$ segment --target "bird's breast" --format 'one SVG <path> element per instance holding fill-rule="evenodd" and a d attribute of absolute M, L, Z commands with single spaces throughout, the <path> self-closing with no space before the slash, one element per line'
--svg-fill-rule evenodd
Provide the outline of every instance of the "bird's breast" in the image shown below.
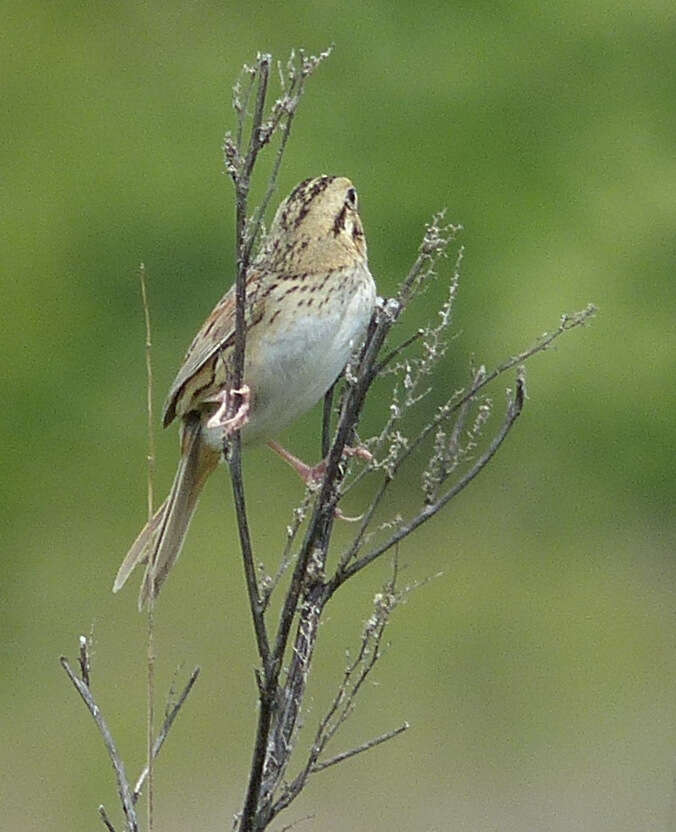
<path fill-rule="evenodd" d="M 241 433 L 245 442 L 265 440 L 275 436 L 318 401 L 335 381 L 364 335 L 375 304 L 375 284 L 366 265 L 335 271 L 318 279 L 316 275 L 307 276 L 304 282 L 281 282 L 270 294 L 263 319 L 249 331 L 244 377 L 252 392 L 251 420 Z"/>

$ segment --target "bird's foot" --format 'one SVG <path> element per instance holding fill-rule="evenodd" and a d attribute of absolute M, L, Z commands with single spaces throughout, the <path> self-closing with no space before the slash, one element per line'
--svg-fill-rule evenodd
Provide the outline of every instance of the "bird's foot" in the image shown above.
<path fill-rule="evenodd" d="M 245 426 L 249 420 L 251 392 L 247 384 L 238 389 L 225 389 L 207 401 L 219 404 L 216 411 L 208 420 L 206 424 L 207 428 L 222 429 L 225 438 Z M 230 403 L 230 397 L 234 395 L 239 395 L 241 399 L 238 409 L 231 417 L 226 416 Z"/>
<path fill-rule="evenodd" d="M 307 464 L 291 453 L 278 443 L 274 441 L 268 441 L 268 446 L 290 465 L 298 474 L 307 486 L 320 482 L 326 471 L 327 465 L 327 460 L 325 459 L 314 465 Z M 350 457 L 355 456 L 367 462 L 373 461 L 373 457 L 366 447 L 362 446 L 353 447 L 349 446 L 345 446 L 343 453 L 343 457 Z"/>
<path fill-rule="evenodd" d="M 268 441 L 268 446 L 293 468 L 307 486 L 315 484 L 319 482 L 324 474 L 326 469 L 326 463 L 324 460 L 313 466 L 306 463 L 301 460 L 275 441 Z"/>
<path fill-rule="evenodd" d="M 343 455 L 348 457 L 353 456 L 358 458 L 368 463 L 372 462 L 374 458 L 372 453 L 367 449 L 365 445 L 359 445 L 355 447 L 349 446 L 344 447 Z"/>
<path fill-rule="evenodd" d="M 314 465 L 307 464 L 291 453 L 278 443 L 270 440 L 267 445 L 293 468 L 308 487 L 318 484 L 324 476 L 327 466 L 327 460 L 325 459 Z M 369 463 L 373 458 L 372 454 L 363 446 L 354 447 L 346 446 L 342 454 L 347 457 L 355 456 Z M 361 519 L 362 515 L 355 517 L 348 517 L 336 506 L 335 516 L 347 522 L 355 522 Z"/>

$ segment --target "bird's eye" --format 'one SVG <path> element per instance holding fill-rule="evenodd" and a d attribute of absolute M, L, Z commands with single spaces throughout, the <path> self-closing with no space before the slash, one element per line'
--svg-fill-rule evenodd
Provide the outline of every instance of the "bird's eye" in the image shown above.
<path fill-rule="evenodd" d="M 350 187 L 347 191 L 345 200 L 347 205 L 353 210 L 356 210 L 358 202 L 356 189 L 354 187 Z"/>

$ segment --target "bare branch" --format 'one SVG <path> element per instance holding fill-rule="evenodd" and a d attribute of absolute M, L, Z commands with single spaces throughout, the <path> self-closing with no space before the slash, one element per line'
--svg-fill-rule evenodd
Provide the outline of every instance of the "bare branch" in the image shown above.
<path fill-rule="evenodd" d="M 301 66 L 297 66 L 294 51 L 287 62 L 288 87 L 285 82 L 285 77 L 280 64 L 280 81 L 282 85 L 282 96 L 274 103 L 270 119 L 266 125 L 266 144 L 277 130 L 281 130 L 281 137 L 264 197 L 252 220 L 248 243 L 248 256 L 251 257 L 260 230 L 261 224 L 276 188 L 279 171 L 290 135 L 294 118 L 303 93 L 306 81 L 318 66 L 329 57 L 333 50 L 333 45 L 316 56 L 306 57 L 303 50 L 299 50 Z"/>
<path fill-rule="evenodd" d="M 442 495 L 436 502 L 426 505 L 411 521 L 400 528 L 386 541 L 336 574 L 333 585 L 337 588 L 349 578 L 356 574 L 397 543 L 406 537 L 435 514 L 466 487 L 489 462 L 502 444 L 522 411 L 525 397 L 525 385 L 523 373 L 521 371 L 517 378 L 515 395 L 509 402 L 503 424 L 485 452 L 456 484 Z"/>
<path fill-rule="evenodd" d="M 373 378 L 372 372 L 376 357 L 395 318 L 399 308 L 396 304 L 383 307 L 377 311 L 374 325 L 364 347 L 363 358 L 360 364 L 360 376 L 350 388 L 345 400 L 335 437 L 328 457 L 323 483 L 315 502 L 315 508 L 307 530 L 303 544 L 281 614 L 273 655 L 273 662 L 277 673 L 287 646 L 290 629 L 304 583 L 311 555 L 317 543 L 325 549 L 328 542 L 327 535 L 332 525 L 337 497 L 335 485 L 345 446 L 355 427 L 369 386 Z"/>
<path fill-rule="evenodd" d="M 245 65 L 242 70 L 241 74 L 233 88 L 233 95 L 232 104 L 233 108 L 238 115 L 238 124 L 236 136 L 236 148 L 241 151 L 243 130 L 249 110 L 249 102 L 255 79 L 255 71 Z M 241 78 L 247 75 L 243 101 L 239 97 L 241 93 Z"/>
<path fill-rule="evenodd" d="M 270 120 L 263 125 L 269 71 L 270 55 L 259 55 L 255 70 L 257 74 L 257 95 L 248 148 L 244 163 L 237 167 L 237 161 L 242 155 L 243 132 L 238 132 L 239 146 L 236 155 L 226 141 L 226 163 L 235 183 L 237 224 L 237 266 L 233 386 L 236 390 L 241 386 L 245 349 L 246 277 L 253 248 L 263 219 L 263 215 L 273 192 L 292 123 L 306 79 L 330 52 L 313 57 L 300 52 L 300 68 L 296 70 L 293 54 L 288 64 L 289 82 L 287 87 L 282 75 L 282 97 L 273 107 Z M 252 766 L 239 828 L 243 832 L 251 832 L 258 812 L 268 736 L 283 654 L 288 636 L 288 628 L 282 641 L 278 636 L 272 653 L 268 640 L 264 614 L 269 597 L 262 596 L 258 585 L 246 514 L 241 466 L 241 437 L 236 432 L 228 450 L 243 561 L 250 606 L 264 678 L 260 694 L 259 718 Z M 282 137 L 264 199 L 252 222 L 247 225 L 247 210 L 251 176 L 259 151 L 282 124 Z M 233 396 L 232 409 L 239 405 L 237 397 Z"/>
<path fill-rule="evenodd" d="M 85 635 L 81 635 L 79 639 L 80 648 L 79 655 L 79 662 L 82 682 L 88 689 L 90 686 L 90 673 L 91 669 L 88 646 L 88 641 Z"/>
<path fill-rule="evenodd" d="M 292 523 L 287 526 L 286 533 L 287 539 L 275 575 L 262 582 L 262 601 L 264 612 L 269 605 L 271 598 L 281 579 L 288 569 L 292 561 L 291 550 L 301 525 L 307 516 L 310 505 L 314 497 L 313 490 L 306 488 L 301 504 L 293 510 Z"/>
<path fill-rule="evenodd" d="M 256 574 L 255 562 L 247 515 L 241 464 L 241 441 L 239 433 L 229 440 L 230 444 L 228 448 L 235 509 L 237 519 L 241 550 L 250 608 L 255 632 L 258 651 L 266 678 L 270 671 L 271 654 L 264 615 L 266 602 L 260 591 Z"/>
<path fill-rule="evenodd" d="M 370 505 L 364 514 L 353 542 L 343 554 L 339 562 L 339 572 L 359 551 L 376 512 L 402 464 L 415 453 L 428 436 L 451 417 L 457 411 L 467 407 L 482 389 L 497 378 L 540 352 L 547 350 L 560 336 L 578 327 L 586 324 L 595 314 L 597 310 L 592 303 L 577 313 L 562 315 L 559 326 L 551 332 L 546 332 L 529 347 L 496 367 L 489 373 L 482 367 L 475 373 L 472 384 L 466 391 L 461 390 L 454 392 L 444 405 L 439 407 L 433 419 L 410 441 L 401 441 L 395 436 L 396 444 L 392 446 L 393 458 L 378 464 L 372 465 L 351 482 L 345 493 L 365 475 L 380 468 L 384 470 L 384 478 Z M 402 414 L 394 404 L 391 409 L 394 411 L 380 435 L 378 442 L 381 442 Z"/>
<path fill-rule="evenodd" d="M 341 464 L 345 447 L 354 434 L 368 389 L 375 377 L 374 368 L 378 354 L 401 309 L 398 301 L 390 301 L 377 308 L 355 369 L 346 368 L 347 392 L 343 399 L 336 434 L 327 459 L 324 477 L 297 561 L 281 613 L 273 654 L 273 689 L 268 687 L 267 695 L 281 697 L 285 705 L 277 710 L 273 726 L 272 715 L 268 716 L 268 725 L 274 733 L 268 741 L 269 755 L 261 751 L 257 761 L 262 766 L 268 761 L 263 794 L 272 796 L 283 775 L 289 760 L 316 636 L 319 618 L 332 589 L 322 581 L 339 492 L 337 486 L 342 473 Z M 276 693 L 277 681 L 298 604 L 304 589 L 304 596 L 290 665 L 280 694 Z M 276 813 L 280 805 L 278 801 L 269 812 Z"/>
<path fill-rule="evenodd" d="M 355 659 L 346 667 L 340 684 L 327 712 L 318 725 L 312 746 L 305 764 L 301 770 L 291 783 L 285 786 L 281 795 L 271 808 L 270 813 L 271 818 L 287 807 L 302 791 L 310 775 L 315 771 L 319 758 L 332 738 L 352 713 L 357 695 L 376 664 L 382 655 L 383 636 L 391 614 L 400 601 L 402 596 L 396 589 L 398 562 L 395 555 L 392 576 L 381 592 L 375 594 L 373 612 L 365 624 L 359 649 Z M 296 696 L 302 697 L 303 689 L 293 691 Z M 318 622 L 321 612 L 319 608 L 316 616 Z M 353 755 L 346 753 L 343 758 Z M 301 705 L 297 701 L 296 709 Z M 311 639 L 306 638 L 306 643 Z"/>
<path fill-rule="evenodd" d="M 200 667 L 195 667 L 187 683 L 176 702 L 170 708 L 171 692 L 167 704 L 165 718 L 161 729 L 152 747 L 152 760 L 156 759 L 176 718 L 192 689 L 199 675 L 200 671 Z M 133 803 L 136 803 L 143 787 L 145 781 L 149 774 L 149 765 L 147 764 L 137 779 L 132 796 Z"/>
<path fill-rule="evenodd" d="M 402 309 L 406 308 L 411 300 L 429 280 L 436 276 L 436 265 L 439 259 L 444 256 L 448 247 L 462 229 L 461 225 L 444 223 L 445 209 L 434 215 L 431 222 L 426 226 L 426 231 L 419 248 L 419 253 L 407 276 L 402 283 L 396 298 Z"/>
<path fill-rule="evenodd" d="M 309 820 L 313 820 L 315 816 L 313 815 L 308 815 L 297 819 L 288 824 L 287 824 L 280 829 L 279 832 L 290 832 L 290 830 L 297 826 L 301 823 Z"/>
<path fill-rule="evenodd" d="M 105 809 L 102 803 L 98 808 L 98 812 L 104 824 L 108 830 L 108 832 L 116 832 L 115 828 L 108 817 Z"/>
<path fill-rule="evenodd" d="M 598 308 L 593 304 L 588 304 L 583 310 L 570 314 L 563 313 L 559 326 L 553 331 L 544 333 L 530 347 L 502 363 L 484 377 L 480 384 L 474 386 L 454 405 L 454 409 L 460 407 L 468 398 L 472 397 L 484 387 L 488 385 L 499 376 L 519 365 L 526 363 L 529 359 L 538 353 L 546 351 L 556 339 L 578 327 L 586 325 L 596 314 Z"/>
<path fill-rule="evenodd" d="M 249 266 L 249 250 L 246 239 L 246 228 L 250 177 L 259 152 L 263 144 L 260 131 L 263 118 L 269 76 L 270 56 L 263 54 L 258 56 L 255 67 L 252 71 L 252 83 L 256 88 L 256 102 L 244 161 L 231 172 L 235 186 L 236 208 L 236 250 L 237 270 L 235 290 L 235 335 L 232 374 L 232 390 L 241 390 L 246 342 L 246 279 Z M 255 570 L 253 549 L 247 516 L 244 487 L 241 464 L 241 438 L 237 431 L 232 438 L 224 442 L 224 450 L 229 461 L 240 543 L 248 596 L 258 649 L 265 675 L 269 674 L 270 650 L 264 616 L 264 611 Z M 238 133 L 237 158 L 242 160 L 243 148 L 243 122 L 246 118 L 246 109 L 239 114 L 240 122 Z M 241 397 L 237 394 L 231 396 L 228 416 L 232 417 L 241 403 Z"/>
<path fill-rule="evenodd" d="M 96 703 L 88 685 L 81 681 L 73 671 L 66 657 L 60 656 L 60 663 L 87 707 L 98 728 L 101 735 L 116 776 L 119 796 L 126 819 L 127 832 L 138 832 L 138 825 L 134 803 L 123 763 L 109 729 L 100 709 Z"/>
<path fill-rule="evenodd" d="M 407 338 L 400 344 L 394 348 L 382 359 L 378 363 L 374 371 L 379 375 L 382 374 L 385 369 L 390 363 L 410 346 L 421 339 L 425 334 L 425 329 L 417 329 L 412 335 Z"/>
<path fill-rule="evenodd" d="M 422 430 L 409 439 L 400 428 L 403 418 L 430 392 L 429 376 L 445 352 L 463 252 L 460 248 L 437 324 L 418 331 L 380 357 L 392 327 L 413 300 L 428 288 L 461 227 L 446 223 L 441 211 L 428 224 L 415 261 L 394 299 L 378 307 L 360 354 L 347 365 L 338 403 L 336 428 L 330 441 L 334 390 L 324 400 L 321 447 L 325 468 L 320 486 L 308 490 L 289 527 L 280 564 L 273 578 L 255 566 L 247 518 L 241 469 L 241 443 L 236 432 L 227 449 L 231 472 L 248 595 L 261 665 L 256 671 L 259 699 L 258 723 L 243 810 L 234 822 L 238 832 L 259 832 L 300 793 L 309 775 L 399 735 L 406 725 L 320 763 L 319 755 L 351 712 L 354 699 L 380 654 L 380 639 L 390 611 L 399 599 L 393 587 L 380 595 L 384 609 L 370 620 L 356 663 L 350 665 L 328 714 L 320 723 L 308 761 L 290 785 L 282 785 L 294 748 L 309 672 L 324 607 L 338 587 L 437 513 L 479 473 L 500 447 L 523 407 L 524 383 L 521 371 L 503 423 L 484 454 L 450 488 L 447 484 L 460 465 L 471 462 L 491 410 L 486 398 L 472 411 L 483 386 L 518 363 L 504 362 L 488 377 L 483 367 L 475 374 L 469 389 L 455 392 Z M 235 185 L 237 221 L 237 268 L 233 387 L 239 389 L 242 382 L 246 332 L 246 280 L 304 86 L 304 82 L 329 52 L 315 58 L 299 51 L 299 62 L 293 53 L 285 69 L 279 65 L 281 94 L 267 110 L 270 56 L 260 54 L 254 66 L 245 68 L 249 83 L 236 85 L 232 98 L 238 121 L 235 140 L 227 134 L 224 147 L 226 167 Z M 358 559 L 376 512 L 400 466 L 433 433 L 434 441 L 423 479 L 423 507 L 411 521 L 396 523 L 387 540 Z M 376 459 L 349 479 L 349 463 L 344 461 L 345 449 L 354 439 L 366 396 L 375 378 L 391 374 L 397 378 L 389 418 L 369 450 L 387 449 L 384 458 Z M 373 472 L 383 477 L 354 539 L 330 580 L 325 579 L 328 550 L 339 502 L 356 483 Z M 251 218 L 247 213 L 251 178 L 260 150 L 269 143 L 278 132 L 279 142 L 264 196 Z M 265 617 L 273 591 L 293 564 L 276 629 L 268 634 Z M 291 551 L 312 501 L 313 506 L 297 553 Z M 542 338 L 534 352 L 545 349 L 553 339 Z M 231 401 L 232 412 L 239 404 L 236 394 Z M 565 321 L 562 331 L 578 324 Z M 526 352 L 517 358 L 524 360 L 534 353 Z M 415 345 L 412 357 L 406 352 Z"/>
<path fill-rule="evenodd" d="M 236 194 L 237 236 L 236 320 L 233 367 L 233 389 L 239 389 L 242 381 L 246 336 L 245 310 L 246 306 L 246 278 L 254 247 L 266 209 L 273 193 L 293 121 L 307 78 L 330 53 L 330 49 L 316 57 L 307 57 L 300 51 L 300 67 L 296 66 L 293 53 L 287 65 L 289 82 L 287 87 L 282 72 L 282 97 L 274 103 L 269 120 L 264 121 L 271 58 L 268 54 L 259 55 L 255 66 L 249 70 L 256 90 L 256 100 L 247 150 L 243 148 L 243 123 L 246 118 L 248 105 L 235 107 L 238 113 L 237 141 L 234 149 L 226 136 L 226 166 L 234 181 Z M 270 674 L 270 649 L 263 615 L 270 596 L 260 592 L 255 572 L 253 551 L 247 518 L 241 467 L 241 441 L 237 433 L 229 442 L 228 451 L 241 547 L 250 606 L 259 652 L 266 677 Z M 259 152 L 270 140 L 277 129 L 281 129 L 282 135 L 263 200 L 250 223 L 247 217 L 251 177 Z M 239 405 L 239 397 L 234 395 L 231 404 L 231 416 Z"/>
<path fill-rule="evenodd" d="M 324 761 L 318 762 L 314 764 L 311 770 L 312 773 L 318 772 L 330 767 L 354 756 L 377 746 L 399 735 L 410 728 L 409 722 L 404 722 L 401 726 L 366 742 L 356 747 L 338 754 Z"/>
<path fill-rule="evenodd" d="M 331 441 L 331 417 L 333 406 L 334 393 L 339 380 L 336 380 L 324 396 L 322 418 L 321 447 L 321 455 L 322 459 L 326 458 L 329 454 Z"/>

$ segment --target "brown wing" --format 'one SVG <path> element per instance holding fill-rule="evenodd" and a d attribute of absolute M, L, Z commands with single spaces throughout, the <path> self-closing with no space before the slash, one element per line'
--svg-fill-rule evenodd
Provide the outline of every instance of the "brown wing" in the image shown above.
<path fill-rule="evenodd" d="M 205 321 L 193 340 L 185 356 L 183 363 L 172 384 L 165 402 L 163 414 L 163 427 L 169 425 L 175 417 L 177 400 L 184 386 L 218 350 L 224 348 L 234 339 L 235 325 L 235 286 L 233 285 L 219 301 Z M 255 293 L 253 283 L 258 277 L 258 272 L 250 272 L 247 281 L 247 308 L 252 311 Z M 247 325 L 249 325 L 251 315 L 247 315 Z"/>

